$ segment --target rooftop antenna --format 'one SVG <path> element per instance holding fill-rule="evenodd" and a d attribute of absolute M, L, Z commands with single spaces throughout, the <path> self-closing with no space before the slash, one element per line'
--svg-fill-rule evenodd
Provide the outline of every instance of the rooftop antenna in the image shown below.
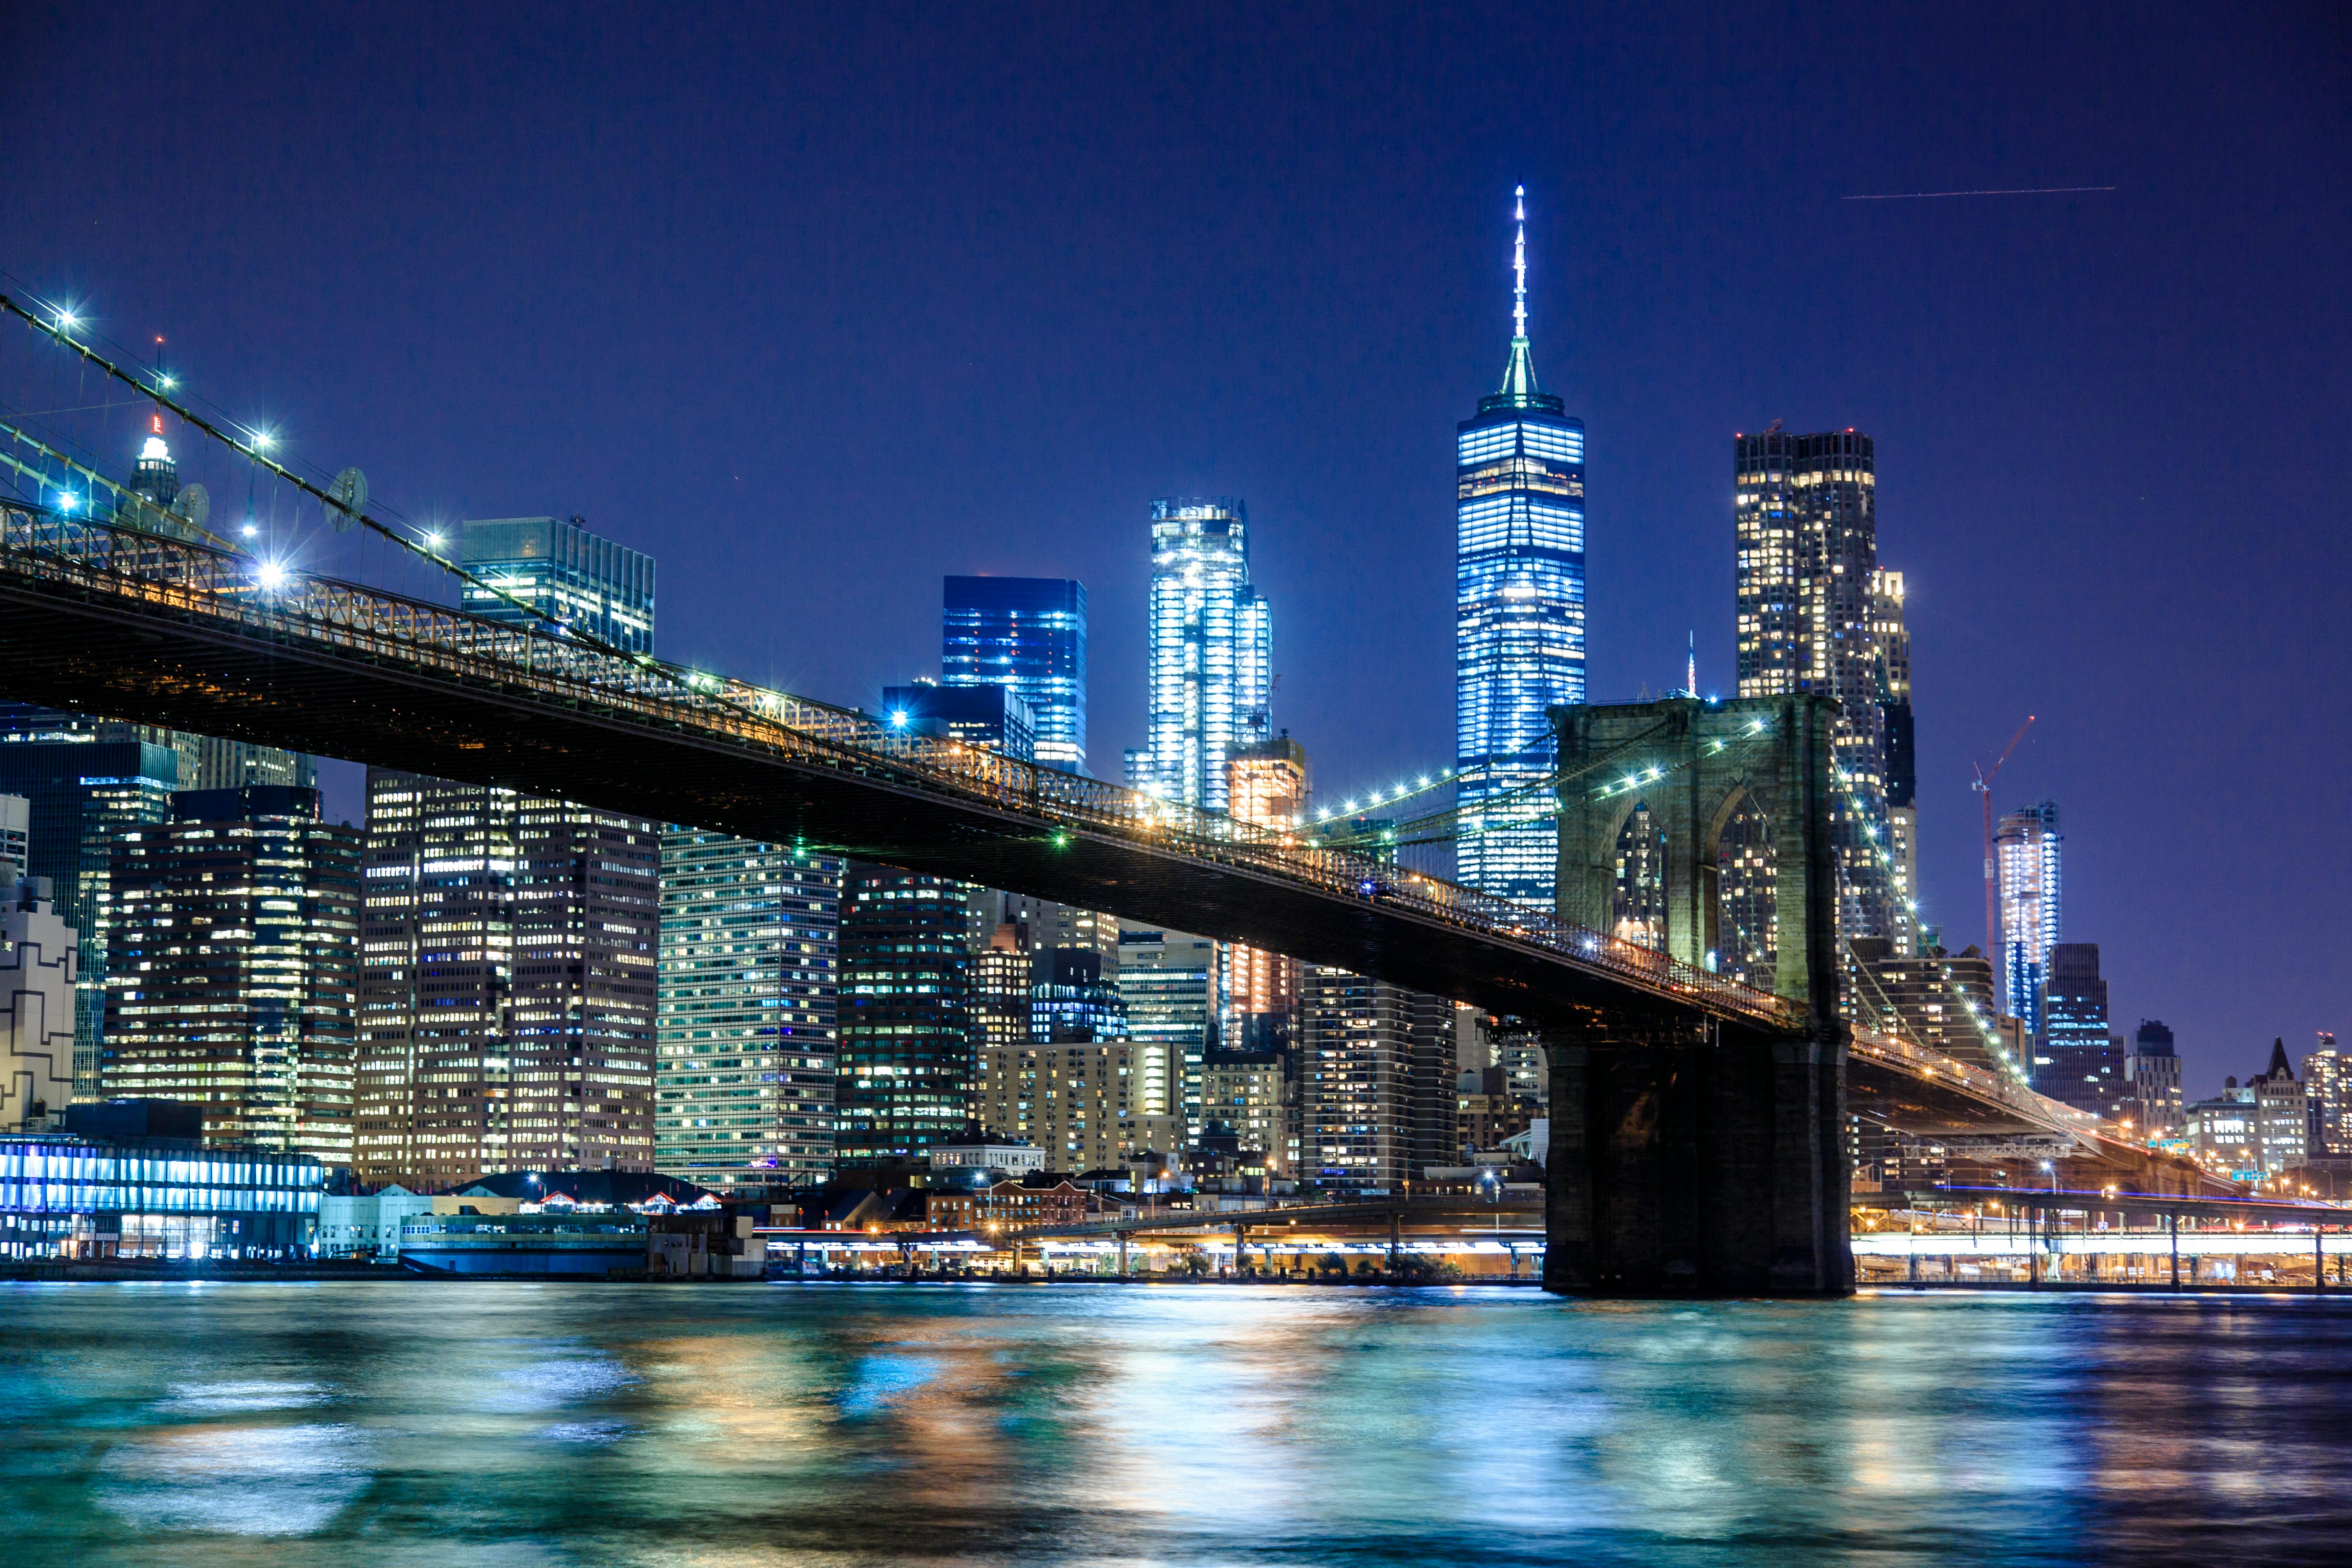
<path fill-rule="evenodd" d="M 1695 629 L 1690 630 L 1686 667 L 1687 695 L 1694 698 L 1698 695 L 1696 676 Z"/>
<path fill-rule="evenodd" d="M 1515 191 L 1515 220 L 1517 226 L 1515 245 L 1515 338 L 1525 339 L 1527 335 L 1527 309 L 1525 234 L 1524 185 L 1520 184 Z"/>

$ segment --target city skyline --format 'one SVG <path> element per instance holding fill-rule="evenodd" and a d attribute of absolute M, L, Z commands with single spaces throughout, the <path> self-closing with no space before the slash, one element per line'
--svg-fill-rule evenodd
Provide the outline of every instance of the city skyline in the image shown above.
<path fill-rule="evenodd" d="M 1135 300 L 1116 310 L 1044 267 L 1087 340 L 1087 412 L 1034 422 L 1076 466 L 1054 475 L 1005 423 L 1065 406 L 1045 391 L 1060 363 L 993 331 L 954 336 L 955 289 L 930 291 L 899 345 L 867 310 L 865 287 L 772 243 L 763 252 L 807 294 L 846 301 L 856 343 L 819 335 L 804 382 L 826 389 L 848 363 L 919 389 L 913 414 L 941 458 L 964 467 L 991 441 L 1009 451 L 940 510 L 968 546 L 938 550 L 938 570 L 1052 572 L 1087 580 L 1097 603 L 1096 757 L 1132 742 L 1139 630 L 1112 626 L 1108 606 L 1140 605 L 1140 574 L 1093 543 L 1149 495 L 1193 487 L 1250 495 L 1267 546 L 1257 565 L 1285 616 L 1283 721 L 1315 746 L 1321 779 L 1340 793 L 1420 764 L 1446 723 L 1443 439 L 1464 393 L 1488 378 L 1496 193 L 1522 179 L 1561 228 L 1535 308 L 1570 334 L 1568 390 L 1612 463 L 1591 479 L 1630 533 L 1595 541 L 1592 690 L 1605 697 L 1679 684 L 1685 633 L 1696 626 L 1701 688 L 1729 687 L 1721 487 L 1709 455 L 1726 434 L 1780 415 L 1794 428 L 1861 424 L 1886 444 L 1921 668 L 1922 913 L 1957 945 L 1974 926 L 1969 773 L 2030 710 L 2044 719 L 2003 780 L 2002 809 L 2048 794 L 2068 804 L 2070 930 L 2104 944 L 2119 1016 L 2171 1019 L 2196 1082 L 2217 1077 L 2251 1040 L 2341 1024 L 2322 984 L 2332 920 L 2305 903 L 2333 875 L 2287 880 L 2246 843 L 2195 827 L 2227 780 L 2176 693 L 2242 692 L 2224 721 L 2294 752 L 2333 731 L 2247 674 L 2320 660 L 2305 689 L 2338 702 L 2340 649 L 2285 655 L 2277 641 L 2341 546 L 2314 540 L 2292 583 L 2273 553 L 2212 551 L 2210 515 L 2327 516 L 2308 458 L 2222 408 L 2219 469 L 2142 500 L 2159 458 L 2137 433 L 2183 426 L 2187 395 L 2262 343 L 2271 381 L 2323 407 L 2318 341 L 2281 341 L 2217 277 L 2218 254 L 2190 237 L 2159 243 L 2154 171 L 2213 190 L 2216 172 L 2282 167 L 2280 116 L 2243 95 L 2249 40 L 2231 39 L 2223 80 L 2187 121 L 2081 131 L 2063 111 L 2026 112 L 2016 82 L 1944 82 L 1865 153 L 1825 163 L 1885 102 L 1812 123 L 1779 104 L 1756 109 L 1785 147 L 1710 110 L 1690 121 L 1700 160 L 1666 160 L 1635 143 L 1667 107 L 1652 85 L 1628 90 L 1626 119 L 1601 128 L 1607 161 L 1570 151 L 1513 109 L 1479 108 L 1454 95 L 1404 105 L 1401 126 L 1454 121 L 1444 155 L 1416 152 L 1405 184 L 1381 172 L 1297 199 L 1335 150 L 1318 136 L 1273 132 L 1289 163 L 1220 190 L 1223 216 L 1163 162 L 1150 195 L 1169 215 L 1115 234 L 1125 207 L 1087 217 Z M 665 562 L 665 620 L 711 644 L 665 649 L 845 700 L 922 664 L 931 644 L 922 592 L 869 593 L 901 568 L 892 551 L 863 563 L 796 524 L 819 516 L 914 517 L 891 489 L 807 452 L 839 426 L 795 389 L 778 394 L 791 442 L 628 468 L 630 401 L 571 392 L 551 424 L 477 417 L 499 376 L 421 418 L 366 332 L 354 346 L 339 320 L 377 261 L 285 288 L 267 259 L 250 307 L 267 355 L 236 346 L 248 322 L 204 321 L 198 302 L 220 298 L 221 217 L 99 132 L 86 150 L 118 171 L 92 188 L 151 190 L 125 210 L 187 207 L 196 244 L 168 281 L 129 243 L 30 253 L 16 265 L 84 290 L 134 336 L 151 315 L 215 386 L 249 388 L 336 467 L 359 459 L 384 489 L 481 517 L 578 510 Z M 877 637 L 908 657 L 843 659 L 821 610 L 786 639 L 714 613 L 737 579 L 719 563 L 775 526 L 739 497 L 791 471 L 816 488 L 787 509 L 794 562 L 835 570 Z M 1995 206 L 1835 204 L 1846 194 L 2112 182 L 1931 176 L 1928 127 L 1988 84 L 2024 121 L 2011 158 L 2086 157 L 2116 166 L 2120 193 Z M 428 333 L 427 357 L 487 364 L 500 342 L 541 340 L 557 306 L 516 292 L 496 244 L 457 265 L 431 241 L 401 263 L 431 279 L 464 348 Z M 1215 262 L 1178 280 L 1135 252 L 1202 220 L 1265 226 L 1304 262 L 1197 347 L 1175 329 L 1241 272 Z M 1805 226 L 1853 237 L 1842 255 L 1699 278 L 1724 237 L 1672 193 L 1733 194 L 1761 174 Z M 2185 925 L 2176 885 L 2208 887 L 2217 930 L 2277 936 L 2276 959 L 2215 964 L 2208 994 L 2182 996 L 2167 937 Z M 2225 637 L 2217 667 L 2158 632 L 2168 560 L 2223 598 L 2276 611 Z M 2193 277 L 2215 339 L 2161 333 L 2130 378 L 2087 375 L 2124 313 L 2157 310 Z M 1950 416 L 2017 431 L 1998 485 L 2036 498 L 2029 520 L 1986 515 L 1990 474 Z M 1885 65 L 1952 54 L 1956 37 L 1863 32 L 1853 47 Z M 2069 22 L 2051 37 L 2047 73 L 2111 47 L 2096 28 Z M 95 37 L 127 59 L 184 47 L 171 25 L 135 37 L 118 21 Z M 974 400 L 966 365 L 1037 369 L 994 409 Z M 1326 228 L 1405 237 L 1326 259 L 1307 240 Z M 843 165 L 850 189 L 896 173 L 897 143 Z M 1255 120 L 1241 125 L 1184 144 L 1219 168 Z M 2114 759 L 2147 750 L 2176 759 L 2152 778 L 2116 779 Z M 2282 231 L 2255 211 L 2237 246 L 2275 258 Z M 273 78 L 299 80 L 300 31 L 270 43 Z M 519 460 L 486 469 L 478 457 L 488 432 L 512 433 Z M 1680 46 L 1702 78 L 1730 59 L 1703 37 Z M 1555 91 L 1591 92 L 1579 68 L 1547 63 L 1538 73 Z M 2115 68 L 2143 81 L 2173 23 Z M 684 315 L 757 318 L 720 290 Z M 1780 218 L 1731 203 L 1765 252 Z M 356 352 L 364 401 L 324 372 Z M 226 135 L 229 110 L 192 101 L 181 112 Z M 603 68 L 575 47 L 556 61 L 564 80 Z M 2108 587 L 2080 605 L 2058 587 L 2089 573 Z M 944 229 L 909 257 L 965 256 Z M 874 284 L 920 302 L 901 263 Z M 66 205 L 110 233 L 105 207 L 68 193 Z M 2021 583 L 2009 568 L 2030 543 L 2045 569 Z M 2313 79 L 2293 74 L 2263 90 L 2292 102 Z M 742 426 L 719 419 L 709 439 L 744 447 Z M 483 319 L 479 279 L 515 325 Z M 625 253 L 582 262 L 642 276 Z M 1974 629 L 1998 600 L 2003 636 Z M 1016 286 L 1013 319 L 1037 321 Z"/>

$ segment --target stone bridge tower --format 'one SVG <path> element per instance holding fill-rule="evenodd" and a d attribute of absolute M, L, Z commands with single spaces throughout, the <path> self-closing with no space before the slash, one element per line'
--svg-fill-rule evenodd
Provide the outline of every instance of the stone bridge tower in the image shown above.
<path fill-rule="evenodd" d="M 1799 695 L 1716 702 L 1691 700 L 1552 709 L 1562 775 L 1557 911 L 1563 919 L 1655 947 L 1702 969 L 1737 970 L 1795 1005 L 1783 1029 L 1640 1002 L 1591 1010 L 1579 1025 L 1552 1030 L 1548 1289 L 1603 1295 L 1846 1294 L 1853 1287 L 1843 1106 L 1848 1031 L 1839 1009 L 1836 874 L 1831 824 L 1833 700 Z"/>

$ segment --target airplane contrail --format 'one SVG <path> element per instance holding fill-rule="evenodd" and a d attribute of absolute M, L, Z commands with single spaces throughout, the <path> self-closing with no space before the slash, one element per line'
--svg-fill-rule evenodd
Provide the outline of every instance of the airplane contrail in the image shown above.
<path fill-rule="evenodd" d="M 1841 199 L 1848 201 L 1916 199 L 1948 197 L 2018 195 L 2021 195 L 2072 194 L 2116 191 L 2119 187 L 2110 185 L 2089 187 L 2061 187 L 2027 189 L 1957 191 L 1850 195 Z"/>

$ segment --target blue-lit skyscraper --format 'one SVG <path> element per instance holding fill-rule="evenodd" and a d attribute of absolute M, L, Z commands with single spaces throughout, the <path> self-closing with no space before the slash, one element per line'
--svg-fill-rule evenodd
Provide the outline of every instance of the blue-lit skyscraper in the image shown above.
<path fill-rule="evenodd" d="M 1149 744 L 1126 754 L 1127 783 L 1170 800 L 1221 811 L 1227 806 L 1226 761 L 1234 751 L 1269 739 L 1271 685 L 1270 606 L 1249 581 L 1246 509 L 1239 499 L 1175 498 L 1154 501 L 1151 508 L 1152 577 L 1150 609 Z"/>
<path fill-rule="evenodd" d="M 2043 985 L 2049 975 L 2049 956 L 2061 937 L 2062 893 L 2060 818 L 2055 802 L 2045 802 L 2001 815 L 1996 837 L 2002 1000 L 2007 1013 L 2022 1020 L 2028 1035 L 2037 1040 L 2046 1032 Z"/>
<path fill-rule="evenodd" d="M 1561 397 L 1538 391 L 1527 330 L 1524 187 L 1517 211 L 1515 330 L 1502 387 L 1457 427 L 1457 796 L 1464 830 L 1458 851 L 1457 878 L 1468 885 L 1511 900 L 1549 907 L 1554 897 L 1558 837 L 1551 796 L 1528 791 L 1554 770 L 1555 746 L 1545 710 L 1585 699 L 1584 430 L 1581 421 L 1566 416 Z"/>
<path fill-rule="evenodd" d="M 467 520 L 461 525 L 461 563 L 476 577 L 543 614 L 629 653 L 650 653 L 653 649 L 655 577 L 653 558 L 587 531 L 581 519 L 540 518 Z M 491 590 L 467 585 L 463 592 L 465 610 L 492 619 L 530 625 L 532 618 Z"/>
<path fill-rule="evenodd" d="M 943 584 L 942 681 L 947 687 L 1008 686 L 1028 705 L 1034 727 L 1035 761 L 1051 767 L 1081 773 L 1086 769 L 1087 596 L 1083 584 L 1075 580 L 1015 577 L 948 576 Z"/>

